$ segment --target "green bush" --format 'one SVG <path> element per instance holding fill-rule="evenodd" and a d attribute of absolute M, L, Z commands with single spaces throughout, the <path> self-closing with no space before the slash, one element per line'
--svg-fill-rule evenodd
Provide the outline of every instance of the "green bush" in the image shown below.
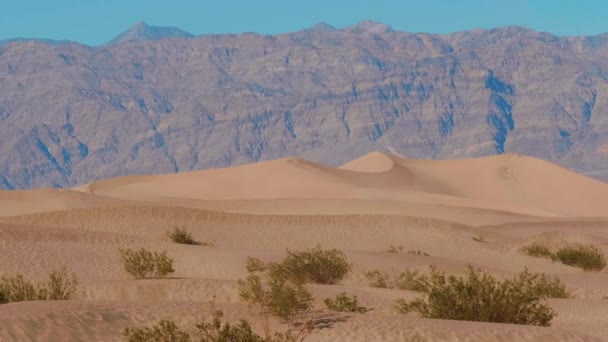
<path fill-rule="evenodd" d="M 175 322 L 166 320 L 161 320 L 158 324 L 152 327 L 136 328 L 126 328 L 123 332 L 126 342 L 190 342 L 190 336 L 185 332 L 179 329 Z"/>
<path fill-rule="evenodd" d="M 50 273 L 46 282 L 36 284 L 26 279 L 22 275 L 18 275 L 11 277 L 0 277 L 0 304 L 12 302 L 46 300 L 67 300 L 73 297 L 77 289 L 77 280 L 73 273 L 69 274 L 65 268 L 57 272 Z"/>
<path fill-rule="evenodd" d="M 415 291 L 422 292 L 427 291 L 430 286 L 428 277 L 420 274 L 417 270 L 413 271 L 407 270 L 407 271 L 400 273 L 394 281 L 394 287 L 403 290 Z"/>
<path fill-rule="evenodd" d="M 284 278 L 272 274 L 264 285 L 261 275 L 251 274 L 247 278 L 239 280 L 240 296 L 251 305 L 259 307 L 264 314 L 276 317 L 290 324 L 300 317 L 306 314 L 312 309 L 313 299 L 312 294 L 301 284 L 292 282 Z"/>
<path fill-rule="evenodd" d="M 597 248 L 591 245 L 578 245 L 576 246 L 569 246 L 558 249 L 553 255 L 552 259 L 559 261 L 564 264 L 581 268 L 586 271 L 602 271 L 606 266 L 606 261 L 603 252 Z"/>
<path fill-rule="evenodd" d="M 194 245 L 201 245 L 201 242 L 199 242 L 193 239 L 192 234 L 182 227 L 177 226 L 175 227 L 174 227 L 173 231 L 169 232 L 168 235 L 171 241 L 175 243 L 181 244 Z"/>
<path fill-rule="evenodd" d="M 268 265 L 260 260 L 261 259 L 250 257 L 248 257 L 246 261 L 246 268 L 248 272 L 263 272 L 267 270 L 268 269 Z"/>
<path fill-rule="evenodd" d="M 365 276 L 368 282 L 369 286 L 377 288 L 389 288 L 390 284 L 390 278 L 387 272 L 377 269 L 366 271 Z"/>
<path fill-rule="evenodd" d="M 324 301 L 327 308 L 333 311 L 342 312 L 347 312 L 364 313 L 370 310 L 367 307 L 359 306 L 358 300 L 356 296 L 350 297 L 347 293 L 343 292 L 336 295 L 335 299 L 327 298 Z"/>
<path fill-rule="evenodd" d="M 553 255 L 550 249 L 546 246 L 542 244 L 535 242 L 535 243 L 522 247 L 521 250 L 526 254 L 534 257 L 551 258 L 552 258 Z"/>
<path fill-rule="evenodd" d="M 251 326 L 247 321 L 243 320 L 234 325 L 223 321 L 223 312 L 220 310 L 216 310 L 210 323 L 204 322 L 196 324 L 196 331 L 191 335 L 179 328 L 174 321 L 162 320 L 156 325 L 152 327 L 136 328 L 127 328 L 123 332 L 126 342 L 189 342 L 193 340 L 203 342 L 296 342 L 295 338 L 289 334 L 276 333 L 267 337 L 263 337 L 253 332 Z"/>
<path fill-rule="evenodd" d="M 402 290 L 417 291 L 425 291 L 429 286 L 429 280 L 427 276 L 423 275 L 418 271 L 413 271 L 407 270 L 402 272 L 393 279 L 391 279 L 388 273 L 378 269 L 372 269 L 365 273 L 365 276 L 368 282 L 369 286 L 379 288 L 390 288 L 392 289 L 397 288 Z"/>
<path fill-rule="evenodd" d="M 157 278 L 164 278 L 169 274 L 174 272 L 173 265 L 173 260 L 167 256 L 166 251 L 158 252 L 153 252 L 143 248 L 138 250 L 124 249 L 119 249 L 124 270 L 136 279 L 142 279 L 154 277 Z"/>
<path fill-rule="evenodd" d="M 78 282 L 74 273 L 68 274 L 67 270 L 64 268 L 57 272 L 50 273 L 46 284 L 41 284 L 39 287 L 39 297 L 43 297 L 47 300 L 67 300 L 73 297 L 77 289 Z"/>
<path fill-rule="evenodd" d="M 424 317 L 431 318 L 531 325 L 542 326 L 549 326 L 556 313 L 541 301 L 551 295 L 562 294 L 561 289 L 566 290 L 557 278 L 551 278 L 538 274 L 532 274 L 526 270 L 511 278 L 500 281 L 487 273 L 473 269 L 470 265 L 466 277 L 447 276 L 433 268 L 430 279 L 430 285 L 425 299 L 419 299 L 409 302 L 402 300 L 398 301 L 397 306 L 398 310 L 403 313 L 417 311 Z"/>
<path fill-rule="evenodd" d="M 343 252 L 337 249 L 324 250 L 320 246 L 304 251 L 287 251 L 288 255 L 280 264 L 271 264 L 269 268 L 271 273 L 275 274 L 275 277 L 283 277 L 295 283 L 303 284 L 307 283 L 326 284 L 335 284 L 344 279 L 351 269 L 351 266 Z"/>
<path fill-rule="evenodd" d="M 289 334 L 276 333 L 272 335 L 265 337 L 256 334 L 252 329 L 250 324 L 246 320 L 241 320 L 238 324 L 234 325 L 222 321 L 223 315 L 223 311 L 219 310 L 214 312 L 214 317 L 211 323 L 206 323 L 204 322 L 196 325 L 198 330 L 196 335 L 200 337 L 200 342 L 288 342 L 295 341 L 295 338 Z"/>

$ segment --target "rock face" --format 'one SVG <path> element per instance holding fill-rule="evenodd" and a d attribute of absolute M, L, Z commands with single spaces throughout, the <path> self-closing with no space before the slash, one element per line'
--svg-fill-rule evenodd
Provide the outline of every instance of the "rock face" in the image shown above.
<path fill-rule="evenodd" d="M 47 44 L 39 41 L 15 42 L 0 47 L 0 188 L 15 189 L 49 186 L 70 186 L 116 175 L 174 172 L 233 165 L 288 156 L 296 156 L 336 165 L 376 149 L 418 158 L 459 158 L 516 152 L 546 159 L 605 180 L 608 176 L 608 35 L 588 37 L 560 37 L 516 27 L 463 32 L 446 35 L 397 32 L 383 24 L 366 22 L 341 30 L 324 25 L 293 33 L 274 36 L 254 34 L 201 36 L 194 38 L 142 39 L 94 48 L 76 44 Z"/>

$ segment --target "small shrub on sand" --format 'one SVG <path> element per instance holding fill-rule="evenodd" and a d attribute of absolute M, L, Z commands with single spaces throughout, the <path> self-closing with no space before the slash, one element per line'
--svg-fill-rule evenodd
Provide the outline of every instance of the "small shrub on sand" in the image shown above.
<path fill-rule="evenodd" d="M 263 272 L 267 270 L 268 269 L 268 265 L 260 260 L 261 259 L 250 257 L 248 257 L 246 263 L 246 268 L 248 272 Z"/>
<path fill-rule="evenodd" d="M 557 260 L 564 264 L 581 268 L 586 271 L 602 271 L 606 266 L 606 261 L 603 252 L 597 248 L 591 245 L 578 245 L 574 246 L 564 247 L 557 250 L 553 255 L 553 260 Z"/>
<path fill-rule="evenodd" d="M 429 256 L 431 255 L 427 253 L 419 250 L 410 250 L 406 253 L 409 255 L 425 256 Z"/>
<path fill-rule="evenodd" d="M 284 342 L 288 342 L 295 341 L 291 335 L 287 334 L 276 333 L 267 337 L 263 337 L 254 333 L 249 323 L 244 320 L 239 321 L 239 323 L 234 325 L 223 321 L 223 312 L 220 310 L 215 311 L 213 319 L 211 323 L 206 323 L 204 322 L 196 325 L 198 330 L 196 335 L 200 337 L 200 342 Z"/>
<path fill-rule="evenodd" d="M 335 299 L 327 298 L 323 301 L 329 310 L 340 312 L 345 312 L 364 313 L 370 310 L 365 307 L 359 305 L 357 297 L 355 296 L 350 297 L 347 293 L 343 292 L 336 295 Z"/>
<path fill-rule="evenodd" d="M 423 292 L 427 291 L 430 286 L 429 280 L 427 276 L 420 274 L 418 270 L 412 271 L 408 270 L 399 274 L 394 281 L 394 287 L 403 290 Z"/>
<path fill-rule="evenodd" d="M 316 281 L 325 281 L 342 279 L 344 275 L 344 264 L 345 260 L 341 252 L 335 250 L 325 251 L 316 248 L 305 252 L 289 252 L 285 260 L 279 263 L 264 263 L 258 259 L 248 257 L 246 266 L 250 273 L 247 278 L 239 280 L 240 297 L 252 307 L 257 309 L 265 334 L 265 341 L 302 341 L 314 330 L 314 323 L 319 314 L 313 310 L 314 299 L 311 293 L 304 286 L 305 282 Z M 286 334 L 270 334 L 269 321 L 270 317 L 277 318 L 288 324 L 289 329 Z M 299 269 L 303 274 L 294 274 Z M 347 268 L 350 269 L 350 264 L 346 263 Z M 308 261 L 309 265 L 302 265 Z"/>
<path fill-rule="evenodd" d="M 526 246 L 524 246 L 520 249 L 526 254 L 534 257 L 551 258 L 552 258 L 553 255 L 551 251 L 547 246 L 537 242 L 534 243 Z"/>
<path fill-rule="evenodd" d="M 395 246 L 391 245 L 387 250 L 386 252 L 391 253 L 402 253 L 404 249 L 404 247 L 402 246 Z"/>
<path fill-rule="evenodd" d="M 377 269 L 373 269 L 365 272 L 365 278 L 367 279 L 369 286 L 377 288 L 389 288 L 391 282 L 389 274 L 387 272 Z"/>
<path fill-rule="evenodd" d="M 201 242 L 199 242 L 193 239 L 192 234 L 182 227 L 178 226 L 174 227 L 173 231 L 169 232 L 168 235 L 171 241 L 178 244 L 197 245 L 201 245 Z"/>
<path fill-rule="evenodd" d="M 239 280 L 240 296 L 251 305 L 259 307 L 264 315 L 269 315 L 278 318 L 291 325 L 300 317 L 308 313 L 312 309 L 313 299 L 312 294 L 301 284 L 294 283 L 275 274 L 271 274 L 269 278 L 265 284 L 260 274 L 251 274 L 247 278 Z"/>
<path fill-rule="evenodd" d="M 47 281 L 36 284 L 26 279 L 22 275 L 18 275 L 11 277 L 0 277 L 0 304 L 12 302 L 46 300 L 67 300 L 73 297 L 76 292 L 78 283 L 74 274 L 69 274 L 65 268 L 59 271 L 50 273 Z"/>
<path fill-rule="evenodd" d="M 124 270 L 136 279 L 142 279 L 154 277 L 157 278 L 164 278 L 169 274 L 174 272 L 173 265 L 173 259 L 168 257 L 166 251 L 158 252 L 154 251 L 150 251 L 144 248 L 138 250 L 124 249 L 119 250 L 123 264 Z"/>
<path fill-rule="evenodd" d="M 430 279 L 430 287 L 426 293 L 426 298 L 407 302 L 403 300 L 398 301 L 397 308 L 400 312 L 405 313 L 415 311 L 428 318 L 475 321 L 543 326 L 549 326 L 556 313 L 541 301 L 554 292 L 561 292 L 556 288 L 562 288 L 558 279 L 530 273 L 526 270 L 511 278 L 500 281 L 487 273 L 470 267 L 465 277 L 446 276 L 443 272 L 433 269 Z"/>
<path fill-rule="evenodd" d="M 428 289 L 429 285 L 429 281 L 428 277 L 422 274 L 418 270 L 413 271 L 407 270 L 398 274 L 393 280 L 385 270 L 373 269 L 365 273 L 365 276 L 368 282 L 369 286 L 379 288 L 390 288 L 392 289 L 397 288 L 402 290 L 417 291 L 424 291 Z"/>
<path fill-rule="evenodd" d="M 209 342 L 290 342 L 295 341 L 291 335 L 276 333 L 268 337 L 263 337 L 254 333 L 248 321 L 242 320 L 235 324 L 228 323 L 223 320 L 223 312 L 217 309 L 214 314 L 211 322 L 203 322 L 196 324 L 196 331 L 191 335 L 179 328 L 175 322 L 166 320 L 162 320 L 156 325 L 151 327 L 135 328 L 127 328 L 122 332 L 126 342 L 188 342 L 192 341 Z"/>
<path fill-rule="evenodd" d="M 303 284 L 307 283 L 324 284 L 336 284 L 345 278 L 350 271 L 352 266 L 348 261 L 343 252 L 337 249 L 324 250 L 320 246 L 304 251 L 287 251 L 288 255 L 281 263 L 270 265 L 269 270 L 277 277 L 283 277 L 295 283 Z"/>
<path fill-rule="evenodd" d="M 162 320 L 156 325 L 151 327 L 135 328 L 127 328 L 122 332 L 126 342 L 190 342 L 190 336 L 186 332 L 181 330 L 174 321 Z"/>
<path fill-rule="evenodd" d="M 479 233 L 481 234 L 476 235 L 478 236 L 473 236 L 473 238 L 472 239 L 477 242 L 481 243 L 485 243 L 487 242 L 483 234 Z"/>

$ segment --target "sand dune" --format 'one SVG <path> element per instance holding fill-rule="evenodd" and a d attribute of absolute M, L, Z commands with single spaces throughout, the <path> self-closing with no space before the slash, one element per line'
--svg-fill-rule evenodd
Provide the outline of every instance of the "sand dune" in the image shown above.
<path fill-rule="evenodd" d="M 285 256 L 285 249 L 302 249 L 320 245 L 343 250 L 354 265 L 349 278 L 339 286 L 310 286 L 321 308 L 323 298 L 345 291 L 357 295 L 362 303 L 375 309 L 367 314 L 353 314 L 306 339 L 312 341 L 398 341 L 417 331 L 431 341 L 608 341 L 607 273 L 589 273 L 545 259 L 528 257 L 520 252 L 521 246 L 537 241 L 552 245 L 570 243 L 593 243 L 608 254 L 608 185 L 527 156 L 511 155 L 463 160 L 440 161 L 414 160 L 387 154 L 373 153 L 336 168 L 291 158 L 231 168 L 167 175 L 121 177 L 86 184 L 70 190 L 50 189 L 0 192 L 0 274 L 22 273 L 39 281 L 50 271 L 65 265 L 79 276 L 80 292 L 75 300 L 64 302 L 31 302 L 0 305 L 0 341 L 75 341 L 90 340 L 119 341 L 121 330 L 128 326 L 153 323 L 162 318 L 171 318 L 187 327 L 211 313 L 208 302 L 213 296 L 230 319 L 246 318 L 259 330 L 255 314 L 239 299 L 237 280 L 247 274 L 243 266 L 250 255 L 270 262 Z M 575 298 L 548 302 L 559 314 L 551 328 L 422 319 L 414 315 L 399 315 L 392 308 L 396 298 L 416 298 L 413 292 L 369 287 L 363 274 L 374 267 L 394 273 L 407 269 L 427 271 L 432 264 L 451 274 L 462 274 L 470 264 L 504 278 L 528 267 L 531 271 L 557 275 L 574 292 Z M 142 246 L 167 251 L 175 261 L 175 279 L 133 281 L 120 267 L 118 248 Z M 197 240 L 215 242 L 213 247 L 176 245 L 167 241 L 166 232 L 177 224 L 187 227 Z M 429 256 L 386 253 L 390 245 L 427 252 Z M 472 239 L 482 233 L 485 244 Z M 285 327 L 279 322 L 272 322 L 277 330 Z"/>

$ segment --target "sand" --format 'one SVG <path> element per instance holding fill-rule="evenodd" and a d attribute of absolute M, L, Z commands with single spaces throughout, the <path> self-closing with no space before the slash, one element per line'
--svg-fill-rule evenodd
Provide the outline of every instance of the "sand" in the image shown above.
<path fill-rule="evenodd" d="M 248 319 L 256 329 L 260 329 L 256 314 L 239 299 L 237 281 L 247 274 L 244 266 L 247 256 L 279 261 L 287 249 L 302 249 L 317 246 L 342 249 L 353 263 L 353 271 L 341 285 L 310 287 L 321 309 L 323 299 L 344 291 L 358 296 L 363 305 L 373 308 L 370 313 L 335 316 L 330 327 L 316 331 L 307 341 L 401 341 L 416 331 L 431 341 L 608 341 L 608 275 L 604 272 L 590 272 L 522 254 L 519 247 L 537 240 L 551 245 L 568 242 L 593 243 L 608 253 L 608 185 L 534 158 L 512 155 L 448 161 L 415 160 L 375 152 L 336 168 L 292 158 L 235 167 L 178 174 L 123 177 L 98 181 L 71 189 L 48 189 L 0 192 L 0 275 L 22 274 L 40 281 L 49 271 L 65 266 L 76 273 L 81 286 L 75 300 L 56 302 L 25 302 L 0 305 L 0 341 L 120 341 L 124 327 L 154 323 L 163 318 L 173 319 L 186 328 L 211 315 L 211 297 L 230 319 Z M 574 298 L 548 301 L 558 314 L 551 328 L 428 319 L 396 313 L 392 306 L 397 298 L 416 298 L 415 292 L 370 288 L 363 274 L 372 267 L 392 272 L 408 269 L 427 271 L 432 264 L 452 274 L 463 274 L 468 264 L 485 269 L 499 277 L 509 276 L 526 268 L 560 277 L 574 293 Z M 164 249 L 175 259 L 175 271 L 171 279 L 133 280 L 121 269 L 118 248 L 142 246 L 157 250 Z M 213 247 L 176 245 L 167 241 L 166 232 L 178 224 L 187 227 L 197 240 L 215 242 Z M 429 256 L 386 253 L 390 245 L 426 252 Z M 472 239 L 482 233 L 485 244 Z M 279 322 L 272 322 L 275 329 L 286 328 Z"/>

